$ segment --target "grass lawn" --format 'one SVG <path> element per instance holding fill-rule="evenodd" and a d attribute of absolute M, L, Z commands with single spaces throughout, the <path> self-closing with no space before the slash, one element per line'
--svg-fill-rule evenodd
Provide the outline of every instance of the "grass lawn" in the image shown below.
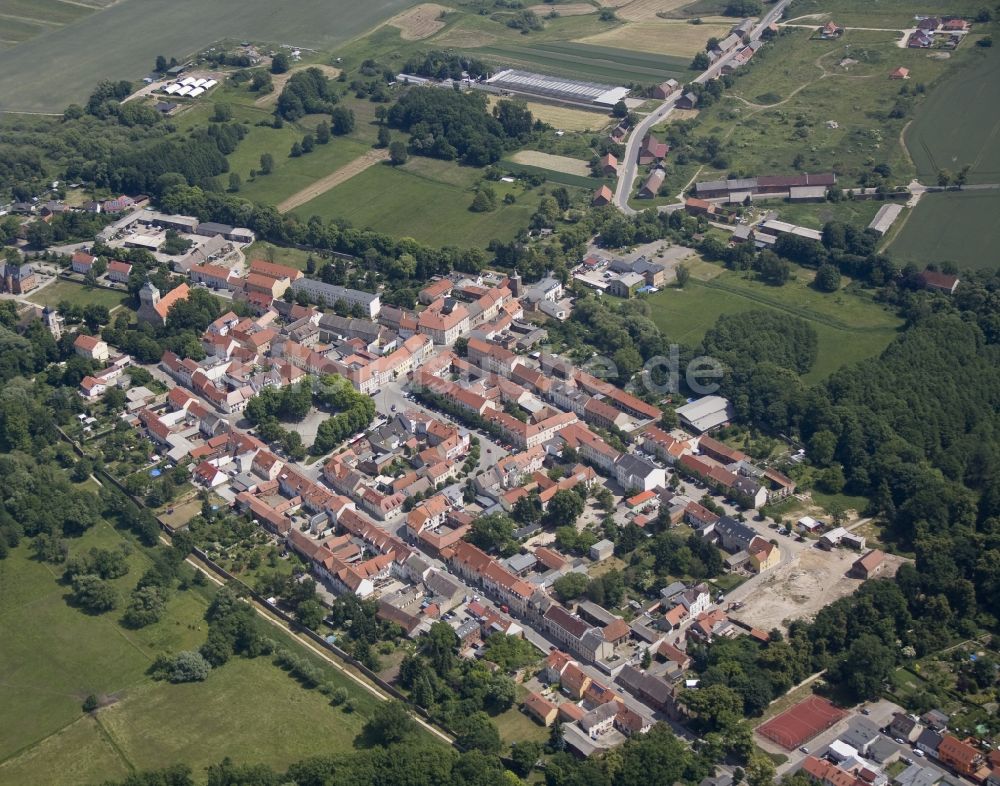
<path fill-rule="evenodd" d="M 517 741 L 532 741 L 545 742 L 549 739 L 550 730 L 534 720 L 521 710 L 519 705 L 527 694 L 523 691 L 519 691 L 517 702 L 508 710 L 492 718 L 504 742 L 508 744 Z"/>
<path fill-rule="evenodd" d="M 124 293 L 97 287 L 89 287 L 83 284 L 65 280 L 57 280 L 42 288 L 27 295 L 26 299 L 39 305 L 53 307 L 57 306 L 61 301 L 67 301 L 74 305 L 85 306 L 93 304 L 102 305 L 110 309 L 122 304 L 128 296 Z"/>
<path fill-rule="evenodd" d="M 733 271 L 725 271 L 709 281 L 700 281 L 693 276 L 684 290 L 668 288 L 648 298 L 653 306 L 653 319 L 669 339 L 696 346 L 721 315 L 763 309 L 771 309 L 807 319 L 818 332 L 819 350 L 816 365 L 804 378 L 810 383 L 823 378 L 842 366 L 878 354 L 889 344 L 901 322 L 889 312 L 866 297 L 842 291 L 828 296 L 809 287 L 813 272 L 796 267 L 795 278 L 781 287 L 772 287 Z"/>
<path fill-rule="evenodd" d="M 908 118 L 888 117 L 901 89 L 899 82 L 888 79 L 890 69 L 903 65 L 911 70 L 913 84 L 930 85 L 970 55 L 961 49 L 948 61 L 928 59 L 926 52 L 897 48 L 897 33 L 853 30 L 837 41 L 814 40 L 809 30 L 789 30 L 762 49 L 740 76 L 730 94 L 700 114 L 696 137 L 714 136 L 726 141 L 727 169 L 756 174 L 792 172 L 796 156 L 802 156 L 801 170 L 815 172 L 836 168 L 846 189 L 856 184 L 858 175 L 871 169 L 875 163 L 889 163 L 894 182 L 907 182 L 916 172 L 900 138 Z M 910 105 L 919 106 L 919 99 L 910 99 Z M 856 62 L 841 66 L 846 57 Z M 701 179 L 712 176 L 706 171 Z"/>
<path fill-rule="evenodd" d="M 996 249 L 1000 239 L 1000 225 L 995 221 L 1000 212 L 1000 191 L 978 191 L 931 193 L 923 196 L 902 225 L 886 250 L 899 263 L 913 262 L 921 267 L 929 263 L 954 262 L 963 268 L 988 269 L 997 267 Z"/>
<path fill-rule="evenodd" d="M 809 203 L 790 203 L 774 206 L 774 203 L 761 203 L 759 207 L 777 210 L 780 220 L 806 227 L 820 230 L 828 221 L 838 221 L 861 229 L 866 228 L 878 211 L 886 202 L 875 200 L 844 200 L 839 202 Z"/>
<path fill-rule="evenodd" d="M 304 250 L 274 245 L 266 241 L 257 241 L 245 249 L 245 254 L 248 261 L 259 260 L 269 261 L 272 256 L 275 263 L 299 269 L 305 271 L 310 252 Z M 312 254 L 318 265 L 320 260 L 316 254 Z"/>
<path fill-rule="evenodd" d="M 405 166 L 376 165 L 297 209 L 298 215 L 346 218 L 359 228 L 367 227 L 398 236 L 407 236 L 435 246 L 453 245 L 485 247 L 491 239 L 511 240 L 520 229 L 528 226 L 530 217 L 537 208 L 540 196 L 537 191 L 524 192 L 521 188 L 501 183 L 493 184 L 501 203 L 495 211 L 475 214 L 469 210 L 474 196 L 473 186 L 482 173 L 478 170 L 432 159 L 413 157 Z M 502 204 L 503 195 L 512 188 L 518 200 L 512 205 Z"/>
<path fill-rule="evenodd" d="M 906 133 L 906 142 L 923 183 L 935 183 L 938 170 L 947 169 L 956 172 L 968 164 L 971 168 L 968 177 L 970 183 L 1000 183 L 1000 145 L 996 142 L 1000 129 L 1000 48 L 994 47 L 985 49 L 976 47 L 971 64 L 940 82 L 920 108 Z"/>
<path fill-rule="evenodd" d="M 811 493 L 813 501 L 829 513 L 835 511 L 855 510 L 859 516 L 864 514 L 869 505 L 868 497 L 858 495 L 838 494 L 829 494 L 813 489 Z"/>
<path fill-rule="evenodd" d="M 120 610 L 92 617 L 66 604 L 66 588 L 56 581 L 60 568 L 31 560 L 25 543 L 0 562 L 0 729 L 0 784 L 13 786 L 27 783 L 80 784 L 121 777 L 132 768 L 145 769 L 183 761 L 197 771 L 229 754 L 237 760 L 282 766 L 326 748 L 350 748 L 375 699 L 327 667 L 329 681 L 349 688 L 358 708 L 352 715 L 330 707 L 319 691 L 306 691 L 267 658 L 248 660 L 237 658 L 213 672 L 204 684 L 174 685 L 152 681 L 145 672 L 157 654 L 199 647 L 208 630 L 202 618 L 212 590 L 208 587 L 173 593 L 163 621 L 134 632 L 119 626 Z M 71 554 L 94 547 L 115 548 L 124 537 L 105 523 L 71 543 Z M 130 573 L 112 583 L 124 598 L 150 564 L 144 552 L 136 548 L 129 558 Z M 109 704 L 91 717 L 82 712 L 80 704 L 92 692 Z M 289 640 L 275 629 L 276 638 Z"/>

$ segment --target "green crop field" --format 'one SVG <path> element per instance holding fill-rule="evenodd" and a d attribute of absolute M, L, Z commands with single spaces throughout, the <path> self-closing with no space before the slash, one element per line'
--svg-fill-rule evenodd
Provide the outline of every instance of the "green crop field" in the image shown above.
<path fill-rule="evenodd" d="M 60 0 L 0 0 L 0 50 L 13 46 L 36 36 L 74 22 L 108 4 L 110 0 L 96 0 L 92 3 L 67 3 Z"/>
<path fill-rule="evenodd" d="M 721 315 L 768 309 L 808 320 L 817 331 L 819 346 L 817 362 L 805 379 L 811 382 L 825 378 L 840 367 L 878 354 L 891 342 L 901 321 L 883 308 L 864 296 L 843 292 L 828 294 L 821 293 L 808 286 L 812 276 L 811 271 L 795 267 L 795 279 L 780 287 L 769 286 L 736 272 L 727 271 L 708 281 L 692 278 L 683 290 L 668 288 L 650 297 L 653 319 L 670 340 L 696 346 Z"/>
<path fill-rule="evenodd" d="M 157 53 L 182 59 L 224 38 L 244 38 L 328 50 L 371 28 L 408 5 L 411 0 L 383 0 L 373 3 L 357 3 L 352 0 L 299 0 L 277 6 L 270 0 L 203 0 L 197 3 L 179 4 L 173 0 L 123 0 L 90 15 L 77 4 L 42 0 L 46 7 L 40 18 L 48 22 L 49 5 L 85 14 L 67 24 L 28 25 L 25 32 L 7 32 L 19 19 L 0 18 L 0 39 L 24 42 L 0 50 L 0 111 L 59 112 L 72 101 L 82 102 L 101 79 L 138 79 L 151 69 Z M 39 0 L 0 0 L 0 13 L 21 17 L 20 9 L 35 9 Z M 30 34 L 40 26 L 45 35 Z"/>
<path fill-rule="evenodd" d="M 73 305 L 85 306 L 93 304 L 102 305 L 110 309 L 122 304 L 127 296 L 127 294 L 98 287 L 89 287 L 83 284 L 65 280 L 56 280 L 42 288 L 25 296 L 30 301 L 42 306 L 55 307 L 64 300 Z"/>
<path fill-rule="evenodd" d="M 906 143 L 916 165 L 918 174 L 924 183 L 934 184 L 938 171 L 944 169 L 956 172 L 968 164 L 970 168 L 967 183 L 1000 183 L 1000 47 L 976 50 L 977 57 L 966 67 L 954 73 L 938 85 L 920 108 L 906 133 Z"/>
<path fill-rule="evenodd" d="M 157 654 L 198 647 L 208 632 L 202 618 L 212 591 L 209 587 L 173 593 L 163 620 L 142 630 L 127 630 L 118 624 L 119 610 L 92 617 L 68 605 L 58 568 L 30 559 L 26 542 L 0 562 L 0 746 L 0 785 L 11 786 L 34 783 L 56 786 L 91 783 L 124 776 L 129 771 L 185 762 L 196 771 L 226 755 L 247 762 L 259 761 L 278 767 L 330 747 L 350 747 L 375 699 L 329 668 L 328 679 L 351 690 L 358 708 L 353 715 L 331 707 L 320 693 L 303 689 L 266 657 L 253 660 L 237 658 L 211 673 L 206 682 L 177 686 L 153 681 L 145 673 Z M 115 548 L 123 537 L 106 523 L 99 525 L 71 543 L 71 554 L 94 547 Z M 112 583 L 124 598 L 151 563 L 138 548 L 129 557 L 130 573 Z M 93 692 L 109 704 L 92 716 L 82 713 L 82 700 Z"/>
<path fill-rule="evenodd" d="M 367 227 L 398 236 L 408 236 L 433 246 L 456 245 L 466 247 L 485 247 L 491 239 L 511 240 L 519 230 L 528 226 L 530 217 L 537 209 L 540 197 L 537 191 L 524 192 L 520 188 L 501 183 L 492 183 L 501 203 L 494 212 L 474 213 L 468 209 L 474 197 L 473 185 L 481 173 L 477 170 L 427 158 L 413 157 L 404 167 L 394 168 L 386 164 L 376 165 L 295 210 L 301 216 L 319 215 L 325 218 L 346 218 L 359 228 Z M 516 195 L 517 202 L 512 205 L 501 204 L 508 190 Z"/>
<path fill-rule="evenodd" d="M 996 250 L 1000 242 L 1000 226 L 996 220 L 1000 212 L 1000 190 L 949 192 L 927 194 L 922 197 L 888 247 L 887 252 L 899 263 L 913 262 L 919 266 L 950 261 L 957 263 L 960 268 L 985 269 L 997 269 L 1000 265 Z"/>
<path fill-rule="evenodd" d="M 914 16 L 947 14 L 972 18 L 985 5 L 979 0 L 950 0 L 945 5 L 937 0 L 833 0 L 797 0 L 790 8 L 787 15 L 789 19 L 811 14 L 822 14 L 822 21 L 831 18 L 841 25 L 900 29 L 912 27 Z M 801 21 L 808 24 L 814 20 L 810 19 Z"/>
<path fill-rule="evenodd" d="M 500 43 L 475 50 L 478 55 L 498 64 L 599 82 L 624 83 L 661 81 L 669 78 L 686 79 L 688 72 L 689 60 L 667 55 L 657 55 L 607 47 L 571 42 L 542 42 L 538 43 Z"/>

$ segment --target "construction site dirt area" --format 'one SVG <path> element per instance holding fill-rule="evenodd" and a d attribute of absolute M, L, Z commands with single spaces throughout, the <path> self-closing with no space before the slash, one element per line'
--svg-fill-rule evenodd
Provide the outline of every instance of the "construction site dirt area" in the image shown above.
<path fill-rule="evenodd" d="M 732 617 L 764 630 L 776 628 L 786 629 L 789 622 L 796 619 L 813 618 L 819 610 L 840 598 L 850 594 L 861 584 L 860 580 L 847 576 L 853 564 L 863 553 L 845 549 L 824 550 L 812 545 L 787 564 L 767 573 L 738 610 L 731 612 Z M 894 574 L 903 559 L 887 554 L 882 576 Z"/>

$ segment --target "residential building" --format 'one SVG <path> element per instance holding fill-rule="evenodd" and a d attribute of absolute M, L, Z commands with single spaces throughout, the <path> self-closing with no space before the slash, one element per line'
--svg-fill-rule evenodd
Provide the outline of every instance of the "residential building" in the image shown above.
<path fill-rule="evenodd" d="M 665 470 L 657 466 L 647 459 L 630 454 L 622 454 L 615 464 L 615 476 L 619 484 L 623 489 L 645 491 L 666 486 Z"/>
<path fill-rule="evenodd" d="M 73 344 L 74 350 L 77 355 L 89 359 L 97 361 L 107 361 L 110 356 L 110 351 L 107 343 L 100 338 L 82 334 L 78 334 Z"/>
<path fill-rule="evenodd" d="M 874 549 L 858 559 L 853 565 L 851 571 L 853 575 L 864 580 L 872 578 L 879 574 L 883 569 L 885 562 L 885 553 L 878 549 Z"/>
<path fill-rule="evenodd" d="M 555 721 L 558 715 L 557 707 L 537 693 L 531 691 L 525 699 L 522 706 L 526 713 L 534 718 L 544 726 L 551 726 Z"/>
<path fill-rule="evenodd" d="M 378 315 L 381 305 L 379 295 L 325 283 L 316 279 L 302 277 L 292 282 L 291 289 L 294 294 L 303 293 L 310 301 L 325 305 L 331 308 L 342 301 L 350 308 L 359 307 L 368 319 L 373 319 Z"/>
<path fill-rule="evenodd" d="M 985 758 L 982 752 L 967 741 L 960 740 L 949 734 L 945 734 L 938 747 L 937 756 L 942 763 L 952 768 L 961 775 L 968 777 L 974 776 L 979 768 L 983 766 Z"/>

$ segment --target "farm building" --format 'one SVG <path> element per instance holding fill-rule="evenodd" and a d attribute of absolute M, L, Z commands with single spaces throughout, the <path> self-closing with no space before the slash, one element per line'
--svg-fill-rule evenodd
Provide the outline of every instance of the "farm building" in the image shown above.
<path fill-rule="evenodd" d="M 920 281 L 926 289 L 944 292 L 948 294 L 953 294 L 959 283 L 958 276 L 930 270 L 926 270 L 917 275 Z"/>
<path fill-rule="evenodd" d="M 605 85 L 511 69 L 507 69 L 499 72 L 487 80 L 487 84 L 503 90 L 573 102 L 585 102 L 610 107 L 626 97 L 630 91 L 627 87 Z"/>
<path fill-rule="evenodd" d="M 692 92 L 686 92 L 677 100 L 676 107 L 679 109 L 695 109 L 699 99 L 698 95 Z"/>
<path fill-rule="evenodd" d="M 653 88 L 653 97 L 659 99 L 665 99 L 681 88 L 678 81 L 673 79 L 669 79 Z"/>
<path fill-rule="evenodd" d="M 901 66 L 893 70 L 889 75 L 890 79 L 909 79 L 909 69 Z"/>
<path fill-rule="evenodd" d="M 654 198 L 659 195 L 659 190 L 663 183 L 665 178 L 665 170 L 658 168 L 651 173 L 641 188 L 638 194 L 640 198 Z"/>
<path fill-rule="evenodd" d="M 610 204 L 613 198 L 613 192 L 607 185 L 603 185 L 596 191 L 592 201 L 593 206 L 602 206 Z"/>

